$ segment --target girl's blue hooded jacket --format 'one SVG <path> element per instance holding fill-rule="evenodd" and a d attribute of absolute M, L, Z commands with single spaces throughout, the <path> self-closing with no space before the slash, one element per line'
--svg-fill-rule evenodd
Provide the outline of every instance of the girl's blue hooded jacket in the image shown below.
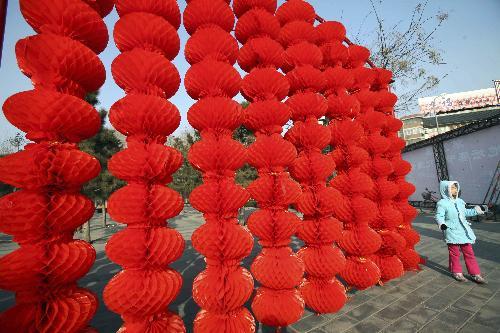
<path fill-rule="evenodd" d="M 457 188 L 459 191 L 459 183 L 455 181 L 440 181 L 440 191 L 442 199 L 438 201 L 435 219 L 440 228 L 443 223 L 448 227 L 444 232 L 445 241 L 449 244 L 460 244 L 475 243 L 476 237 L 470 226 L 470 224 L 466 219 L 466 217 L 476 216 L 479 213 L 474 209 L 466 209 L 464 201 L 457 196 L 455 199 L 451 196 L 451 187 L 453 183 L 457 184 Z"/>

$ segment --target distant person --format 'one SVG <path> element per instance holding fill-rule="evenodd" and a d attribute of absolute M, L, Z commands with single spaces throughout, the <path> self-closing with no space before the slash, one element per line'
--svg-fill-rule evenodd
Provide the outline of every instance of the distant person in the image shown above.
<path fill-rule="evenodd" d="M 440 192 L 442 197 L 437 204 L 437 211 L 435 217 L 437 223 L 444 234 L 445 240 L 448 246 L 449 254 L 449 269 L 453 277 L 458 281 L 462 282 L 467 281 L 462 272 L 462 267 L 460 261 L 460 250 L 462 251 L 468 272 L 472 281 L 481 284 L 486 284 L 485 279 L 481 276 L 480 269 L 475 257 L 472 246 L 475 243 L 476 237 L 470 226 L 471 225 L 465 218 L 484 214 L 485 212 L 479 205 L 471 209 L 466 209 L 464 201 L 458 197 L 459 189 L 459 183 L 454 181 L 440 181 Z"/>

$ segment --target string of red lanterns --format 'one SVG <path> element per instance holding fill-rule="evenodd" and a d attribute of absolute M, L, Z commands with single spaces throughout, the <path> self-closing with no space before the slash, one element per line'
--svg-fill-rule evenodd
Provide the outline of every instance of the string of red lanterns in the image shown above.
<path fill-rule="evenodd" d="M 374 189 L 374 183 L 367 174 L 370 170 L 370 160 L 368 152 L 360 143 L 365 135 L 363 128 L 357 119 L 364 110 L 358 96 L 360 90 L 364 88 L 366 78 L 355 74 L 369 69 L 363 67 L 369 54 L 368 50 L 357 45 L 351 45 L 347 48 L 337 42 L 331 46 L 329 50 L 334 66 L 325 70 L 329 87 L 327 91 L 329 107 L 330 128 L 332 132 L 332 155 L 337 164 L 338 174 L 331 180 L 330 185 L 342 193 L 342 198 L 339 202 L 336 211 L 336 216 L 343 222 L 344 232 L 339 244 L 346 254 L 347 258 L 346 268 L 340 274 L 349 287 L 353 287 L 357 289 L 366 289 L 376 284 L 380 279 L 380 271 L 375 263 L 367 257 L 378 250 L 381 244 L 380 236 L 370 227 L 370 223 L 376 218 L 376 204 L 368 198 L 368 193 Z M 336 34 L 342 37 L 345 34 Z"/>
<path fill-rule="evenodd" d="M 16 56 L 22 72 L 31 79 L 35 89 L 16 94 L 7 99 L 3 107 L 6 118 L 25 133 L 27 138 L 35 143 L 27 144 L 24 150 L 0 159 L 0 180 L 21 190 L 0 198 L 0 231 L 12 235 L 21 247 L 0 259 L 0 288 L 16 292 L 16 305 L 0 315 L 0 332 L 96 332 L 87 325 L 97 309 L 97 297 L 88 290 L 78 287 L 77 281 L 88 272 L 95 260 L 95 251 L 89 243 L 73 239 L 75 229 L 91 218 L 94 211 L 93 203 L 80 193 L 82 185 L 98 175 L 100 170 L 99 162 L 93 157 L 79 150 L 77 143 L 96 134 L 100 127 L 100 118 L 96 110 L 83 100 L 86 94 L 98 90 L 105 80 L 105 69 L 96 54 L 103 51 L 108 41 L 107 29 L 102 19 L 113 7 L 112 1 L 57 0 L 49 3 L 32 0 L 20 0 L 22 15 L 37 34 L 20 40 L 16 45 Z"/>
<path fill-rule="evenodd" d="M 166 221 L 178 215 L 183 210 L 183 200 L 179 194 L 165 185 L 172 181 L 172 175 L 182 164 L 182 155 L 176 150 L 165 145 L 168 136 L 180 125 L 180 114 L 176 107 L 166 99 L 173 97 L 180 85 L 180 77 L 176 68 L 171 62 L 179 52 L 180 40 L 176 30 L 180 27 L 180 10 L 175 0 L 151 1 L 115 0 L 116 7 L 119 17 L 114 29 L 114 40 L 121 53 L 112 63 L 112 72 L 115 82 L 128 94 L 113 105 L 110 111 L 110 120 L 114 127 L 127 137 L 127 148 L 113 156 L 109 162 L 109 168 L 113 175 L 126 181 L 127 185 L 112 194 L 109 200 L 109 214 L 115 221 L 126 224 L 127 228 L 113 235 L 106 245 L 106 255 L 124 268 L 110 280 L 103 292 L 104 301 L 110 310 L 120 314 L 124 322 L 121 330 L 125 332 L 186 332 L 181 318 L 168 310 L 168 305 L 177 297 L 182 285 L 182 276 L 167 266 L 182 256 L 184 240 L 178 231 L 167 227 Z"/>
<path fill-rule="evenodd" d="M 281 102 L 288 94 L 290 84 L 283 74 L 277 70 L 284 65 L 282 56 L 283 48 L 277 40 L 280 32 L 280 23 L 274 15 L 276 8 L 276 1 L 239 0 L 234 2 L 233 9 L 239 18 L 235 30 L 236 37 L 243 45 L 238 56 L 238 63 L 248 74 L 242 82 L 241 94 L 251 103 L 245 111 L 245 126 L 254 132 L 256 140 L 248 149 L 248 162 L 257 169 L 259 177 L 247 187 L 252 198 L 256 200 L 260 208 L 249 216 L 248 225 L 250 230 L 259 240 L 262 250 L 251 265 L 251 272 L 260 285 L 252 302 L 252 310 L 257 320 L 269 326 L 280 328 L 293 324 L 301 318 L 304 311 L 304 302 L 297 286 L 301 283 L 304 272 L 303 264 L 289 246 L 292 235 L 296 233 L 300 220 L 295 214 L 288 211 L 288 206 L 296 202 L 301 192 L 300 186 L 290 178 L 286 168 L 295 160 L 297 153 L 295 147 L 281 136 L 283 128 L 290 118 L 291 109 Z"/>
<path fill-rule="evenodd" d="M 364 126 L 367 136 L 366 141 L 373 139 L 379 140 L 381 149 L 375 149 L 365 143 L 371 153 L 373 165 L 370 174 L 376 187 L 370 193 L 370 198 L 377 203 L 379 214 L 378 218 L 372 223 L 372 227 L 378 232 L 382 239 L 381 250 L 369 257 L 380 267 L 382 283 L 403 275 L 403 265 L 396 255 L 405 247 L 405 240 L 395 230 L 396 226 L 402 223 L 402 216 L 394 206 L 393 201 L 398 192 L 398 186 L 390 176 L 393 171 L 390 161 L 391 151 L 391 139 L 399 129 L 401 122 L 392 116 L 394 106 L 397 100 L 396 96 L 388 91 L 388 85 L 391 79 L 392 73 L 381 68 L 369 71 L 371 83 L 370 91 L 359 93 L 364 94 L 362 98 L 374 101 L 373 108 L 369 108 L 359 119 L 360 123 Z"/>
<path fill-rule="evenodd" d="M 403 275 L 403 270 L 418 270 L 421 259 L 415 249 L 420 237 L 410 225 L 417 212 L 407 201 L 415 187 L 404 180 L 412 166 L 400 158 L 404 142 L 396 136 L 402 123 L 394 117 L 395 95 L 388 91 L 392 73 L 374 67 L 367 49 L 350 42 L 341 23 L 324 21 L 305 0 L 289 0 L 276 11 L 277 0 L 235 0 L 231 11 L 230 0 L 189 0 L 184 15 L 184 24 L 191 37 L 186 46 L 185 57 L 192 66 L 185 77 L 186 91 L 197 102 L 189 109 L 188 120 L 203 138 L 190 149 L 189 162 L 203 174 L 204 184 L 194 190 L 190 198 L 192 206 L 203 213 L 206 222 L 192 234 L 193 247 L 206 257 L 207 269 L 197 276 L 193 285 L 193 298 L 202 309 L 195 318 L 194 332 L 255 332 L 255 320 L 243 306 L 253 293 L 253 277 L 239 264 L 252 250 L 253 239 L 248 230 L 238 225 L 237 212 L 252 195 L 261 208 L 249 217 L 248 225 L 264 248 L 250 268 L 260 285 L 251 306 L 258 321 L 279 329 L 300 320 L 305 303 L 316 313 L 336 312 L 346 303 L 345 287 L 335 278 L 338 273 L 350 288 L 365 289 Z M 107 31 L 102 19 L 114 6 L 110 0 L 59 0 L 48 6 L 31 0 L 21 0 L 22 14 L 39 35 L 21 40 L 15 48 L 21 70 L 31 78 L 36 89 L 11 96 L 4 105 L 5 116 L 34 142 L 26 150 L 0 160 L 1 181 L 23 189 L 0 199 L 0 231 L 13 235 L 22 248 L 0 259 L 10 272 L 0 272 L 0 287 L 17 292 L 17 304 L 0 317 L 0 328 L 76 332 L 92 332 L 87 326 L 97 307 L 96 297 L 76 285 L 76 281 L 90 269 L 96 253 L 87 243 L 72 239 L 74 229 L 93 216 L 93 204 L 79 193 L 82 184 L 99 174 L 98 161 L 77 150 L 77 142 L 96 134 L 101 122 L 95 110 L 81 100 L 87 92 L 97 90 L 104 81 L 104 68 L 96 56 L 107 45 Z M 177 108 L 167 101 L 179 89 L 180 77 L 170 61 L 179 53 L 180 10 L 175 0 L 115 0 L 120 19 L 114 29 L 115 42 L 122 53 L 112 64 L 112 73 L 117 83 L 128 95 L 113 105 L 109 118 L 117 130 L 127 136 L 128 148 L 112 157 L 108 165 L 113 174 L 129 183 L 110 197 L 109 215 L 129 227 L 113 236 L 105 247 L 109 258 L 124 268 L 106 287 L 103 298 L 109 308 L 123 316 L 123 331 L 158 331 L 185 332 L 181 318 L 167 309 L 182 287 L 182 276 L 167 266 L 181 256 L 184 246 L 183 237 L 164 222 L 183 211 L 181 195 L 165 187 L 182 163 L 181 153 L 164 145 L 167 138 L 179 125 L 180 117 Z M 249 186 L 247 191 L 234 183 L 234 172 L 247 162 L 259 170 L 259 178 Z M 248 149 L 231 138 L 234 130 L 243 124 L 254 132 L 257 140 Z M 294 232 L 306 245 L 295 255 L 288 244 Z M 246 111 L 232 99 L 239 91 L 251 103 Z M 286 209 L 294 203 L 303 216 L 302 222 Z M 239 18 L 234 35 L 244 45 L 239 52 L 237 41 L 230 35 L 235 23 L 234 14 Z M 248 74 L 243 81 L 233 66 L 236 61 Z M 294 123 L 283 139 L 280 133 L 290 117 Z M 334 150 L 326 156 L 322 151 L 330 144 Z M 38 319 L 46 310 L 51 314 L 46 320 Z M 318 123 L 326 116 L 330 126 Z M 287 169 L 300 186 L 289 178 Z M 336 176 L 327 184 L 336 167 Z"/>
<path fill-rule="evenodd" d="M 346 260 L 341 251 L 333 244 L 333 240 L 338 238 L 341 230 L 339 222 L 332 217 L 339 192 L 326 185 L 326 180 L 333 172 L 335 168 L 334 160 L 321 152 L 330 142 L 330 130 L 317 121 L 326 114 L 328 107 L 327 101 L 321 94 L 326 86 L 326 80 L 321 68 L 323 59 L 322 52 L 316 44 L 318 40 L 318 32 L 313 25 L 315 16 L 314 8 L 305 1 L 293 0 L 282 5 L 275 14 L 283 25 L 278 39 L 285 48 L 283 69 L 290 84 L 290 97 L 286 103 L 292 110 L 293 125 L 284 137 L 294 144 L 299 155 L 290 168 L 291 176 L 301 184 L 303 192 L 296 204 L 297 209 L 303 213 L 303 221 L 299 227 L 298 236 L 304 240 L 305 245 L 298 253 L 305 266 L 305 277 L 300 287 L 301 292 L 308 307 L 318 313 L 336 312 L 342 307 L 346 299 L 344 286 L 334 277 L 342 270 Z"/>
<path fill-rule="evenodd" d="M 206 223 L 194 231 L 192 238 L 193 247 L 205 257 L 206 267 L 195 279 L 193 285 L 193 299 L 201 308 L 194 321 L 194 332 L 232 333 L 255 332 L 255 322 L 251 313 L 243 306 L 253 292 L 253 279 L 249 271 L 240 266 L 241 260 L 250 254 L 253 246 L 253 238 L 248 230 L 238 225 L 238 210 L 249 200 L 249 193 L 234 182 L 235 171 L 247 162 L 247 152 L 243 145 L 232 139 L 232 134 L 243 122 L 243 113 L 241 105 L 231 99 L 240 92 L 241 78 L 234 66 L 238 55 L 238 43 L 230 34 L 234 27 L 235 19 L 228 1 L 218 0 L 190 0 L 184 12 L 184 26 L 191 36 L 186 44 L 185 55 L 191 66 L 185 76 L 185 86 L 189 96 L 198 101 L 188 110 L 188 121 L 196 130 L 200 131 L 201 140 L 194 144 L 189 151 L 189 162 L 203 174 L 203 184 L 192 191 L 190 198 L 191 205 L 203 214 Z"/>

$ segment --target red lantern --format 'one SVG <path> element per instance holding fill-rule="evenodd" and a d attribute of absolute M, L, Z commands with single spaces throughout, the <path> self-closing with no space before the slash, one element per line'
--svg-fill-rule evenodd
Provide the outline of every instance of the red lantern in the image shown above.
<path fill-rule="evenodd" d="M 206 223 L 196 230 L 192 236 L 193 247 L 205 257 L 206 269 L 196 277 L 193 286 L 193 296 L 195 301 L 201 308 L 194 321 L 194 332 L 227 332 L 242 333 L 255 331 L 255 322 L 250 312 L 242 306 L 250 298 L 253 288 L 253 279 L 250 272 L 240 266 L 241 260 L 250 254 L 253 244 L 253 238 L 248 230 L 238 225 L 237 212 L 249 199 L 248 191 L 234 183 L 235 171 L 247 162 L 247 153 L 244 147 L 232 138 L 232 132 L 244 122 L 242 107 L 232 99 L 241 89 L 241 77 L 233 66 L 238 56 L 238 43 L 229 33 L 233 29 L 235 18 L 227 0 L 191 0 L 184 11 L 184 25 L 190 36 L 186 46 L 185 55 L 191 65 L 185 77 L 185 87 L 191 98 L 199 100 L 188 110 L 188 119 L 191 125 L 201 133 L 201 140 L 191 147 L 188 158 L 191 164 L 202 172 L 204 183 L 191 193 L 190 200 L 193 207 L 203 213 Z M 248 19 L 249 27 L 237 31 L 245 39 L 250 37 L 249 31 L 255 28 Z M 246 92 L 250 95 L 259 95 L 265 91 L 258 87 L 255 91 L 252 84 Z M 262 13 L 260 17 L 264 22 L 269 19 L 268 15 Z M 239 9 L 242 16 L 246 5 L 241 3 Z M 282 88 L 276 87 L 275 91 L 279 94 Z M 266 164 L 265 159 L 260 162 Z"/>
<path fill-rule="evenodd" d="M 74 230 L 90 219 L 94 212 L 94 204 L 80 193 L 82 185 L 100 173 L 99 161 L 78 149 L 77 143 L 96 134 L 100 126 L 100 118 L 95 109 L 82 99 L 87 93 L 98 89 L 105 81 L 105 69 L 96 54 L 104 50 L 108 41 L 107 29 L 102 18 L 114 7 L 111 1 L 92 1 L 92 7 L 84 0 L 59 0 L 48 3 L 28 0 L 20 0 L 22 16 L 38 34 L 21 40 L 16 44 L 16 56 L 21 69 L 31 80 L 36 89 L 16 94 L 7 99 L 3 107 L 6 118 L 26 134 L 31 143 L 22 151 L 0 159 L 0 180 L 21 190 L 0 198 L 0 231 L 11 235 L 21 248 L 0 258 L 0 288 L 16 292 L 16 305 L 4 312 L 0 317 L 0 331 L 5 332 L 70 332 L 94 331 L 87 326 L 97 309 L 97 297 L 87 290 L 77 287 L 77 280 L 84 276 L 95 262 L 95 251 L 89 243 L 73 239 Z"/>
<path fill-rule="evenodd" d="M 316 45 L 320 35 L 313 25 L 316 15 L 311 5 L 304 1 L 292 0 L 283 4 L 278 10 L 276 14 L 282 25 L 279 40 L 285 49 L 282 67 L 290 84 L 289 98 L 286 103 L 291 109 L 291 117 L 295 125 L 286 133 L 285 138 L 294 144 L 299 154 L 290 167 L 291 176 L 301 184 L 303 192 L 297 201 L 296 208 L 305 215 L 297 234 L 306 244 L 297 254 L 304 262 L 306 275 L 300 287 L 301 292 L 307 305 L 317 313 L 330 313 L 338 311 L 346 301 L 345 289 L 335 277 L 344 267 L 345 259 L 340 249 L 335 246 L 335 242 L 341 238 L 341 226 L 339 221 L 332 217 L 340 193 L 333 189 L 326 187 L 326 180 L 334 171 L 335 163 L 331 156 L 323 155 L 321 151 L 331 142 L 331 131 L 326 127 L 318 124 L 318 120 L 328 112 L 328 102 L 321 94 L 325 88 L 327 81 L 321 69 L 323 65 L 323 50 Z"/>
<path fill-rule="evenodd" d="M 127 228 L 113 235 L 106 245 L 106 252 L 110 259 L 123 267 L 122 271 L 113 277 L 103 291 L 104 301 L 109 309 L 121 315 L 124 322 L 120 332 L 146 332 L 159 330 L 167 332 L 186 332 L 181 318 L 167 309 L 169 305 L 179 293 L 182 283 L 181 275 L 167 266 L 182 256 L 184 241 L 180 233 L 167 227 L 166 220 L 175 217 L 183 210 L 183 200 L 179 194 L 164 185 L 172 181 L 172 174 L 182 165 L 182 155 L 174 149 L 164 145 L 167 138 L 179 125 L 180 116 L 176 107 L 165 99 L 175 95 L 180 83 L 180 76 L 171 61 L 179 53 L 180 41 L 176 30 L 179 28 L 180 12 L 175 0 L 156 3 L 145 1 L 116 0 L 116 7 L 120 17 L 114 28 L 114 40 L 121 53 L 112 63 L 112 73 L 116 83 L 128 94 L 113 105 L 110 111 L 110 120 L 114 127 L 127 137 L 128 147 L 111 158 L 108 165 L 113 175 L 126 181 L 128 185 L 113 193 L 109 200 L 109 213 L 116 221 L 126 224 Z"/>

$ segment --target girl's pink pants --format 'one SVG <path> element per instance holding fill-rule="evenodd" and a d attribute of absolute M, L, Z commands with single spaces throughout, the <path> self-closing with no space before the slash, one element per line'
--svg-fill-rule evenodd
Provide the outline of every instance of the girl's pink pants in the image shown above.
<path fill-rule="evenodd" d="M 472 244 L 448 244 L 449 256 L 449 266 L 450 272 L 455 273 L 462 273 L 462 267 L 460 261 L 460 248 L 463 254 L 466 266 L 469 274 L 472 275 L 480 275 L 480 270 L 473 251 Z"/>

